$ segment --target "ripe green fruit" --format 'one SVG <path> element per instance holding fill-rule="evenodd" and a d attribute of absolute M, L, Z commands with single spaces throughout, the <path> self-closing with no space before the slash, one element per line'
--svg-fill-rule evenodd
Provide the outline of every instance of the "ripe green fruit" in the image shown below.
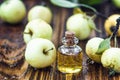
<path fill-rule="evenodd" d="M 120 0 L 112 0 L 113 4 L 118 8 L 120 8 Z"/>
<path fill-rule="evenodd" d="M 26 8 L 23 2 L 19 0 L 7 0 L 3 2 L 0 7 L 0 15 L 2 20 L 9 23 L 13 24 L 21 22 L 25 17 L 26 15 Z"/>
<path fill-rule="evenodd" d="M 42 68 L 50 66 L 56 59 L 56 49 L 54 45 L 50 40 L 40 38 L 36 38 L 34 39 L 33 39 L 27 44 L 25 54 L 25 58 L 28 63 L 32 66 L 36 68 Z"/>
<path fill-rule="evenodd" d="M 89 40 L 88 41 L 86 45 L 86 49 L 84 50 L 86 50 L 86 54 L 87 54 L 89 58 L 96 62 L 100 63 L 101 61 L 101 55 L 96 54 L 96 53 L 98 49 L 100 44 L 104 39 L 97 37 L 95 37 Z"/>
<path fill-rule="evenodd" d="M 120 72 L 120 48 L 110 48 L 105 51 L 104 52 L 102 55 L 101 60 L 102 64 L 104 67 L 112 69 L 116 72 Z"/>
<path fill-rule="evenodd" d="M 52 28 L 53 27 L 49 26 L 51 25 L 46 22 L 40 19 L 35 19 L 29 22 L 28 23 L 25 28 L 23 36 L 25 43 L 28 43 L 31 39 L 38 38 L 43 38 L 51 40 L 52 38 L 52 31 L 53 33 Z"/>
<path fill-rule="evenodd" d="M 66 24 L 67 29 L 68 31 L 72 31 L 75 32 L 75 35 L 78 39 L 83 40 L 89 37 L 89 36 L 91 32 L 91 27 L 90 29 L 88 21 L 85 15 L 81 14 L 75 14 L 71 16 L 70 16 L 67 21 Z"/>
<path fill-rule="evenodd" d="M 28 21 L 30 21 L 34 19 L 38 19 L 38 18 L 43 20 L 47 22 L 47 23 L 51 23 L 52 17 L 52 13 L 50 9 L 50 8 L 43 6 L 38 5 L 33 7 L 29 10 L 28 15 Z"/>

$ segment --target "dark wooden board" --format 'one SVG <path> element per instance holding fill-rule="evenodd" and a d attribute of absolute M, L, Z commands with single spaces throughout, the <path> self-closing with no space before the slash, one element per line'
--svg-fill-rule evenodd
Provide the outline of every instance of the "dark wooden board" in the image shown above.
<path fill-rule="evenodd" d="M 95 22 L 97 26 L 101 31 L 102 29 L 102 33 L 99 33 L 95 31 L 93 31 L 90 37 L 91 38 L 85 39 L 87 40 L 80 41 L 79 45 L 82 47 L 84 55 L 83 60 L 83 69 L 81 73 L 77 74 L 64 74 L 59 72 L 56 67 L 56 62 L 49 67 L 41 69 L 35 69 L 27 65 L 29 64 L 25 61 L 24 57 L 23 55 L 23 59 L 17 64 L 13 67 L 11 67 L 5 64 L 1 63 L 0 64 L 0 80 L 120 80 L 120 75 L 118 74 L 114 76 L 110 77 L 108 75 L 108 69 L 104 68 L 101 64 L 96 63 L 92 64 L 87 64 L 86 62 L 88 58 L 85 52 L 85 46 L 88 40 L 93 37 L 97 36 L 99 37 L 106 38 L 107 36 L 104 29 L 104 24 L 105 18 L 100 17 L 102 16 L 97 16 L 97 19 L 96 17 Z M 51 25 L 53 29 L 53 36 L 52 40 L 56 47 L 57 49 L 61 43 L 61 39 L 64 35 L 65 30 L 66 30 L 65 26 L 67 18 L 72 15 L 72 9 L 61 8 L 53 5 L 48 1 L 46 0 L 45 1 L 39 0 L 23 0 L 24 4 L 25 3 L 27 10 L 27 11 L 32 7 L 36 5 L 40 4 L 43 2 L 45 2 L 47 6 L 49 6 L 52 10 L 54 16 L 53 17 Z M 9 24 L 2 21 L 0 21 L 0 41 L 7 40 L 15 44 L 21 48 L 25 48 L 26 45 L 23 40 L 23 33 L 25 26 L 27 23 L 27 14 L 26 17 L 21 23 L 14 25 Z M 120 13 L 120 9 L 117 8 L 109 1 L 100 5 L 94 6 L 97 10 L 103 14 L 108 17 L 110 15 L 114 13 Z M 120 48 L 120 40 L 118 37 L 118 45 Z M 1 3 L 3 2 L 1 1 L 0 1 Z M 23 53 L 24 55 L 24 50 Z"/>

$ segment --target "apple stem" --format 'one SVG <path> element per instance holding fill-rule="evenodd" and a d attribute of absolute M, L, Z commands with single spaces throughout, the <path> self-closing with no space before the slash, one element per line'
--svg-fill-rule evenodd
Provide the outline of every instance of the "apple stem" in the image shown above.
<path fill-rule="evenodd" d="M 23 34 L 31 34 L 28 32 L 23 32 Z"/>
<path fill-rule="evenodd" d="M 23 32 L 23 34 L 28 34 L 32 35 L 32 32 Z"/>
<path fill-rule="evenodd" d="M 53 50 L 53 48 L 51 48 L 46 51 L 43 52 L 46 54 L 48 53 L 46 52 Z"/>
<path fill-rule="evenodd" d="M 80 6 L 85 7 L 92 10 L 95 14 L 102 17 L 103 18 L 107 19 L 107 17 L 101 13 L 96 10 L 95 8 L 88 5 L 82 4 L 77 4 Z"/>

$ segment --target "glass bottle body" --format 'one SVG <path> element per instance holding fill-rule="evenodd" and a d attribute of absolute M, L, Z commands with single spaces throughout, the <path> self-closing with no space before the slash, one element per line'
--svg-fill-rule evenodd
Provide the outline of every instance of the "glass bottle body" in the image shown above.
<path fill-rule="evenodd" d="M 67 73 L 77 73 L 81 71 L 82 69 L 82 59 L 83 55 L 82 50 L 78 45 L 69 46 L 63 45 L 58 48 L 57 63 L 57 67 L 60 72 Z"/>

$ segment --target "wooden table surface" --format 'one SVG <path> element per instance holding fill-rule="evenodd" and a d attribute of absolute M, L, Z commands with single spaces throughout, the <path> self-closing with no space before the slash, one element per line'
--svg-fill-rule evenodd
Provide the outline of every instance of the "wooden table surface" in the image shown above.
<path fill-rule="evenodd" d="M 100 17 L 102 16 L 97 16 L 97 19 L 96 17 L 95 22 L 97 26 L 101 31 L 102 29 L 102 33 L 100 33 L 93 31 L 91 35 L 88 39 L 80 41 L 79 45 L 82 47 L 84 55 L 83 60 L 83 69 L 81 73 L 77 74 L 64 74 L 59 72 L 56 67 L 56 62 L 49 67 L 42 69 L 35 69 L 29 66 L 28 65 L 23 56 L 23 58 L 14 65 L 10 67 L 9 65 L 5 64 L 0 62 L 0 80 L 120 80 L 120 75 L 118 74 L 117 74 L 114 76 L 109 77 L 108 74 L 108 69 L 104 68 L 101 64 L 96 63 L 92 64 L 89 64 L 86 62 L 88 58 L 85 52 L 85 47 L 86 43 L 88 40 L 89 39 L 96 36 L 104 38 L 108 37 L 107 36 L 104 30 L 104 24 L 105 18 Z M 61 8 L 53 5 L 48 1 L 36 0 L 23 0 L 24 4 L 25 3 L 27 10 L 27 11 L 32 7 L 43 2 L 45 2 L 47 6 L 48 6 L 52 9 L 53 15 L 53 17 L 51 25 L 53 29 L 53 36 L 52 40 L 57 48 L 61 43 L 61 39 L 64 35 L 65 30 L 66 30 L 65 26 L 67 18 L 72 15 L 72 9 Z M 0 42 L 5 41 L 10 41 L 10 43 L 14 43 L 15 45 L 19 46 L 20 50 L 22 47 L 23 51 L 23 55 L 24 54 L 24 50 L 26 45 L 23 40 L 23 33 L 25 26 L 27 23 L 27 14 L 26 17 L 21 23 L 14 25 L 9 24 L 2 21 L 0 21 Z M 109 1 L 97 6 L 94 6 L 97 10 L 107 17 L 112 14 L 116 13 L 120 13 L 120 9 L 118 9 L 115 7 L 114 7 L 112 3 Z M 120 40 L 118 37 L 118 44 L 120 48 Z M 3 2 L 0 0 L 0 4 L 1 3 Z"/>

